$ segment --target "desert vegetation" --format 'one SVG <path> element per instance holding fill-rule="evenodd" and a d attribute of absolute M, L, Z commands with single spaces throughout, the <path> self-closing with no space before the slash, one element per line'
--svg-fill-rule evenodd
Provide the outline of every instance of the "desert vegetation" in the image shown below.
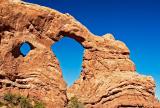
<path fill-rule="evenodd" d="M 69 102 L 67 108 L 84 108 L 84 105 L 77 99 L 79 98 L 73 97 L 72 97 Z"/>
<path fill-rule="evenodd" d="M 32 100 L 27 97 L 23 96 L 19 94 L 6 93 L 5 95 L 4 93 L 3 99 L 1 99 L 0 103 L 0 107 L 5 106 L 7 108 L 45 108 L 45 105 L 40 101 L 38 101 Z"/>

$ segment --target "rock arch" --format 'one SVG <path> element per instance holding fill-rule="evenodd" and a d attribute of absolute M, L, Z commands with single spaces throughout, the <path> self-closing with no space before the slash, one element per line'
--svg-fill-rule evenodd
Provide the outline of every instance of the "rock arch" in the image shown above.
<path fill-rule="evenodd" d="M 51 48 L 53 52 L 56 56 L 57 60 L 58 59 L 60 66 L 62 70 L 63 76 L 64 79 L 67 84 L 67 87 L 71 86 L 75 81 L 76 80 L 79 78 L 82 68 L 82 63 L 83 59 L 84 49 L 82 45 L 74 39 L 71 38 L 67 36 L 64 37 L 51 46 Z"/>
<path fill-rule="evenodd" d="M 67 102 L 67 98 L 69 99 L 74 96 L 79 97 L 79 100 L 88 108 L 105 108 L 109 106 L 110 108 L 127 107 L 158 107 L 158 102 L 154 96 L 154 80 L 150 77 L 145 77 L 140 75 L 135 72 L 136 71 L 134 63 L 129 59 L 129 50 L 123 42 L 114 39 L 114 38 L 110 33 L 103 36 L 97 36 L 89 32 L 89 30 L 71 16 L 68 14 L 63 14 L 58 11 L 32 4 L 25 3 L 18 0 L 1 0 L 0 3 L 0 64 L 0 96 L 7 91 L 20 93 L 29 97 L 39 99 L 45 102 L 48 108 L 54 107 L 55 108 L 62 108 L 66 106 Z M 79 80 L 77 80 L 73 86 L 67 89 L 66 85 L 62 77 L 61 69 L 60 69 L 58 61 L 55 56 L 51 51 L 50 46 L 59 40 L 66 35 L 78 41 L 85 49 L 83 61 L 83 69 Z M 12 56 L 12 52 L 16 46 L 25 41 L 27 41 L 35 47 L 25 58 Z M 11 86 L 4 86 L 8 84 Z"/>

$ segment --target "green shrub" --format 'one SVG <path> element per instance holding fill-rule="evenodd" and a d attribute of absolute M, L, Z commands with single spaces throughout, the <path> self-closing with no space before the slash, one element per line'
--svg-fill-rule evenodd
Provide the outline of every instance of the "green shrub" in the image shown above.
<path fill-rule="evenodd" d="M 81 102 L 80 103 L 76 97 L 72 97 L 69 102 L 67 108 L 84 108 L 84 106 Z"/>
<path fill-rule="evenodd" d="M 33 107 L 29 99 L 25 97 L 23 97 L 21 96 L 19 100 L 20 107 L 23 108 L 33 108 Z"/>
<path fill-rule="evenodd" d="M 44 104 L 41 102 L 36 102 L 34 108 L 45 108 Z"/>
<path fill-rule="evenodd" d="M 21 95 L 12 94 L 10 93 L 6 93 L 3 98 L 3 99 L 7 102 L 8 108 L 45 108 L 44 104 L 42 102 L 36 101 L 32 101 L 36 104 L 34 106 L 31 104 L 32 102 L 30 99 Z M 2 104 L 4 103 L 0 103 L 0 106 L 4 105 Z"/>
<path fill-rule="evenodd" d="M 22 108 L 32 108 L 32 106 L 29 100 L 28 98 L 27 100 L 27 98 L 20 95 L 13 94 L 9 93 L 8 93 L 4 95 L 4 100 L 8 102 L 8 104 L 10 104 L 12 106 L 20 106 Z"/>
<path fill-rule="evenodd" d="M 4 100 L 11 104 L 16 105 L 18 105 L 19 101 L 18 102 L 18 97 L 17 96 L 10 93 L 8 93 L 4 95 Z"/>
<path fill-rule="evenodd" d="M 5 104 L 2 102 L 0 102 L 0 107 L 4 106 Z"/>
<path fill-rule="evenodd" d="M 8 93 L 6 94 L 5 94 L 3 99 L 9 102 L 13 102 L 12 101 L 14 97 L 12 94 Z"/>

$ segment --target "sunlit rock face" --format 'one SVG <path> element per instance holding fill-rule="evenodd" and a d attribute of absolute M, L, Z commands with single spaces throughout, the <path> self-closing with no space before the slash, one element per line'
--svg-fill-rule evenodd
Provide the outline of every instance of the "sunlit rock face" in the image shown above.
<path fill-rule="evenodd" d="M 0 3 L 0 97 L 2 97 L 4 93 L 10 92 L 22 94 L 31 98 L 40 100 L 45 103 L 47 108 L 62 108 L 66 107 L 68 100 L 72 97 L 76 97 L 84 104 L 86 108 L 128 108 L 132 107 L 135 108 L 160 108 L 159 104 L 155 97 L 155 87 L 154 80 L 150 77 L 142 76 L 135 72 L 136 71 L 134 63 L 130 60 L 129 56 L 130 52 L 124 43 L 115 39 L 110 33 L 103 36 L 96 36 L 88 31 L 84 26 L 68 14 L 63 14 L 57 11 L 37 5 L 25 3 L 18 0 L 1 0 Z M 68 89 L 65 82 L 63 79 L 61 70 L 57 59 L 53 52 L 50 50 L 50 46 L 65 36 L 67 36 L 74 39 L 82 45 L 85 49 L 83 61 L 83 67 L 80 78 Z M 20 52 L 20 48 L 23 42 L 27 42 L 31 46 L 31 51 L 24 57 Z"/>

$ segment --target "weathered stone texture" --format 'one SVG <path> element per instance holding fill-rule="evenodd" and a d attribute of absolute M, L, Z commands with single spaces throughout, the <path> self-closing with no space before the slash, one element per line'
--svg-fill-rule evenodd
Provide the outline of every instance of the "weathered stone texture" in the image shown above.
<path fill-rule="evenodd" d="M 67 102 L 67 98 L 69 99 L 75 95 L 81 102 L 85 104 L 86 108 L 131 108 L 129 107 L 138 108 L 160 108 L 158 101 L 155 97 L 155 87 L 154 80 L 150 77 L 143 76 L 136 73 L 135 65 L 129 58 L 130 51 L 123 42 L 114 39 L 114 38 L 110 33 L 103 36 L 96 36 L 90 32 L 80 23 L 68 14 L 63 14 L 57 11 L 37 5 L 25 3 L 18 0 L 0 0 L 0 96 L 7 92 L 13 92 L 20 93 L 29 97 L 41 100 L 46 104 L 48 108 L 62 108 L 66 106 Z M 68 89 L 64 80 L 63 79 L 61 70 L 57 58 L 51 50 L 50 46 L 65 36 L 67 36 L 74 39 L 82 45 L 85 49 L 83 61 L 83 67 L 80 78 Z M 23 57 L 19 48 L 23 42 L 29 43 L 32 49 L 26 57 Z"/>

